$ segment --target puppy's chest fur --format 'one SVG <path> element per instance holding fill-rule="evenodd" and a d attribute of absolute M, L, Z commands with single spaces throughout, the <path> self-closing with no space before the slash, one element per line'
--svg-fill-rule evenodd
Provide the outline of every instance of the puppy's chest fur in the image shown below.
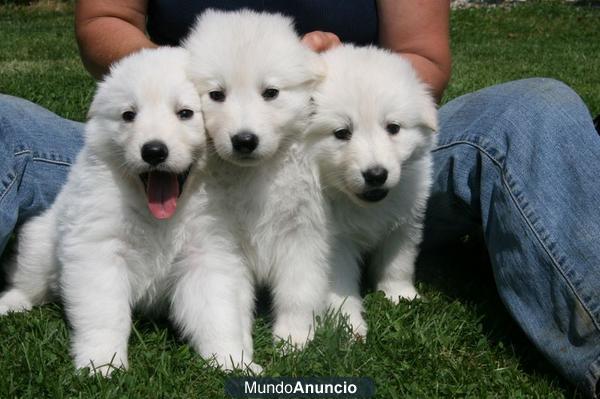
<path fill-rule="evenodd" d="M 335 235 L 339 240 L 350 241 L 357 245 L 361 251 L 365 251 L 372 250 L 380 240 L 405 221 L 407 215 L 402 215 L 407 211 L 400 204 L 391 197 L 394 193 L 390 193 L 386 199 L 386 203 L 376 204 L 371 207 L 362 207 L 356 204 L 347 198 L 347 194 L 340 192 L 328 193 L 332 204 L 332 225 Z"/>
<path fill-rule="evenodd" d="M 288 238 L 305 225 L 325 226 L 324 204 L 314 171 L 296 149 L 293 148 L 276 157 L 265 161 L 260 166 L 250 167 L 243 167 L 232 165 L 220 160 L 213 160 L 209 167 L 212 173 L 206 185 L 209 202 L 214 207 L 218 207 L 232 234 L 236 237 L 237 243 L 256 279 L 263 283 L 270 280 L 278 253 L 286 250 Z M 324 234 L 322 230 L 314 233 Z"/>
<path fill-rule="evenodd" d="M 123 225 L 123 240 L 128 243 L 124 247 L 124 257 L 128 264 L 129 279 L 132 286 L 133 302 L 138 304 L 139 309 L 146 310 L 154 309 L 165 300 L 176 273 L 177 259 L 181 256 L 188 239 L 185 227 L 186 221 L 175 217 L 171 220 L 165 221 L 150 220 L 146 218 L 139 218 Z"/>
<path fill-rule="evenodd" d="M 134 186 L 128 181 L 115 181 L 113 175 L 106 167 L 95 165 L 86 165 L 82 161 L 82 165 L 73 168 L 73 183 L 68 183 L 58 199 L 57 217 L 59 236 L 58 253 L 73 253 L 97 250 L 99 262 L 115 262 L 115 256 L 123 260 L 126 266 L 131 290 L 131 303 L 143 309 L 154 307 L 166 294 L 176 258 L 180 255 L 188 239 L 186 232 L 186 221 L 191 217 L 187 211 L 190 207 L 183 203 L 178 205 L 178 211 L 172 219 L 161 221 L 154 219 L 146 208 L 144 195 L 140 188 Z M 67 197 L 72 200 L 60 200 Z"/>

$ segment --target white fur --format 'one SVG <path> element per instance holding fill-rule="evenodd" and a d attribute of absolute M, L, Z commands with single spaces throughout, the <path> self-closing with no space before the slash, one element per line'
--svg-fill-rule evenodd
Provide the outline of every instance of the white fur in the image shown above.
<path fill-rule="evenodd" d="M 39 217 L 27 222 L 19 236 L 17 257 L 9 276 L 10 288 L 0 299 L 0 313 L 25 310 L 49 300 L 54 293 L 62 295 L 68 319 L 72 327 L 72 352 L 77 369 L 93 365 L 95 371 L 107 376 L 116 367 L 127 368 L 127 343 L 131 328 L 132 308 L 155 312 L 164 308 L 198 352 L 206 358 L 216 357 L 221 364 L 228 368 L 250 362 L 253 348 L 242 344 L 241 315 L 223 314 L 220 303 L 239 303 L 237 282 L 243 281 L 244 269 L 228 259 L 234 248 L 217 220 L 208 213 L 206 197 L 202 192 L 202 171 L 205 161 L 206 141 L 199 94 L 185 74 L 189 56 L 184 49 L 163 48 L 155 50 L 146 50 L 128 57 L 116 64 L 107 78 L 99 86 L 91 107 L 86 128 L 86 143 L 72 168 L 67 182 L 51 208 Z M 181 173 L 189 168 L 190 172 L 177 205 L 177 211 L 170 219 L 160 220 L 150 214 L 140 174 L 153 169 Z M 161 140 L 169 147 L 169 158 L 154 168 L 141 159 L 141 145 L 152 140 Z M 220 248 L 219 269 L 198 262 L 206 248 Z M 182 120 L 176 115 L 182 108 L 194 111 L 192 119 Z M 134 122 L 124 122 L 121 113 L 132 110 L 137 112 Z"/>
<path fill-rule="evenodd" d="M 362 302 L 359 289 L 361 257 L 370 253 L 369 272 L 374 275 L 378 290 L 383 290 L 389 299 L 397 301 L 401 298 L 415 299 L 417 293 L 413 285 L 413 271 L 418 246 L 421 240 L 421 225 L 431 181 L 431 157 L 429 152 L 435 142 L 436 112 L 434 101 L 408 62 L 387 51 L 370 47 L 361 49 L 346 44 L 322 55 L 327 65 L 327 76 L 314 95 L 316 110 L 308 132 L 309 147 L 315 154 L 319 163 L 325 192 L 331 203 L 334 240 L 331 259 L 333 269 L 330 305 L 348 315 L 356 334 L 365 336 L 367 328 L 362 316 Z M 361 173 L 373 165 L 387 168 L 388 176 L 383 187 L 389 191 L 386 197 L 378 202 L 367 202 L 358 196 L 368 188 Z M 334 130 L 347 127 L 352 133 L 350 140 L 341 140 L 334 136 Z M 390 122 L 399 124 L 402 129 L 393 136 L 385 130 Z"/>
<path fill-rule="evenodd" d="M 317 55 L 302 45 L 289 19 L 276 14 L 259 13 L 245 10 L 237 12 L 209 11 L 202 15 L 185 44 L 191 55 L 190 75 L 201 94 L 206 126 L 212 148 L 208 163 L 209 176 L 205 182 L 211 209 L 220 213 L 239 248 L 239 262 L 248 268 L 252 279 L 239 294 L 249 301 L 243 309 L 248 314 L 244 327 L 246 338 L 250 339 L 255 284 L 267 284 L 272 288 L 275 318 L 273 332 L 276 337 L 290 340 L 292 344 L 302 346 L 314 333 L 313 316 L 323 310 L 326 300 L 328 268 L 326 256 L 327 246 L 326 217 L 318 177 L 297 144 L 306 122 L 311 91 L 323 74 L 323 63 Z M 241 131 L 253 132 L 259 139 L 258 148 L 245 156 L 234 151 L 231 138 Z M 276 98 L 267 101 L 261 95 L 266 88 L 275 88 L 280 91 Z M 209 93 L 218 90 L 226 94 L 225 102 L 213 101 Z M 216 260 L 206 257 L 203 262 L 216 264 Z"/>

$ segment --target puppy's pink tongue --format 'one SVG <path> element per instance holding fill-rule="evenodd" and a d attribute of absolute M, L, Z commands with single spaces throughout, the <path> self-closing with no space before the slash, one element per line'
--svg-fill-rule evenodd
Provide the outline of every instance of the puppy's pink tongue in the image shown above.
<path fill-rule="evenodd" d="M 147 189 L 147 197 L 149 210 L 156 219 L 168 219 L 175 213 L 177 200 L 179 193 L 179 183 L 176 175 L 171 173 L 161 172 L 151 172 L 148 174 Z"/>

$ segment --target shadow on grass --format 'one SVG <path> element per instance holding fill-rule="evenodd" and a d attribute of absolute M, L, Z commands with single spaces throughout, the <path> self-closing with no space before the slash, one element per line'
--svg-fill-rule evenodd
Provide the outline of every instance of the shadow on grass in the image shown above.
<path fill-rule="evenodd" d="M 5 271 L 2 265 L 4 265 L 4 258 L 0 258 L 0 292 L 4 292 L 6 288 L 5 273 Z"/>
<path fill-rule="evenodd" d="M 557 385 L 569 397 L 582 397 L 572 385 L 558 373 L 550 363 L 534 347 L 525 334 L 507 311 L 497 291 L 491 266 L 481 232 L 475 233 L 445 244 L 423 250 L 417 261 L 416 280 L 436 290 L 473 308 L 482 321 L 482 331 L 492 345 L 502 345 L 510 350 L 518 360 L 524 372 L 539 375 L 555 381 Z"/>
<path fill-rule="evenodd" d="M 572 5 L 580 7 L 587 7 L 600 8 L 600 0 L 579 0 L 574 2 L 573 1 Z"/>
<path fill-rule="evenodd" d="M 13 235 L 9 240 L 3 253 L 0 253 L 0 293 L 4 291 L 7 287 L 6 286 L 6 272 L 7 274 L 6 266 L 8 259 L 13 255 L 14 249 L 15 239 Z"/>

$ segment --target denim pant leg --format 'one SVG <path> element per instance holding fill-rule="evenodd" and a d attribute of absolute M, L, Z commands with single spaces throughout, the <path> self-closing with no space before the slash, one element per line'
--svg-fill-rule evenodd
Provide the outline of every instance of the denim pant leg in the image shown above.
<path fill-rule="evenodd" d="M 83 145 L 83 124 L 62 118 L 41 107 L 23 99 L 0 94 L 0 253 L 2 253 L 14 228 L 28 218 L 36 215 L 50 206 L 64 183 L 70 166 Z"/>
<path fill-rule="evenodd" d="M 600 371 L 600 138 L 595 131 L 589 112 L 577 94 L 562 83 L 549 79 L 527 79 L 491 87 L 456 99 L 440 109 L 441 130 L 438 145 L 434 152 L 434 185 L 428 212 L 428 227 L 442 234 L 465 232 L 458 227 L 476 223 L 482 226 L 499 294 L 509 311 L 538 349 L 571 381 L 590 396 L 594 396 Z"/>

